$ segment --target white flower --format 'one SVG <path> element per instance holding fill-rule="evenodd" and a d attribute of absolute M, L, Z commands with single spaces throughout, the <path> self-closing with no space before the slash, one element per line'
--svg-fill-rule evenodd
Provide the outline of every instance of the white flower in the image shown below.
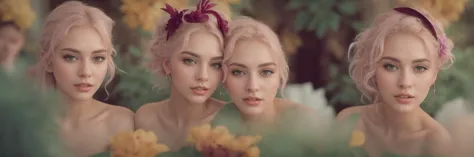
<path fill-rule="evenodd" d="M 465 115 L 470 114 L 470 110 L 468 106 L 469 105 L 467 101 L 465 99 L 461 98 L 456 98 L 442 105 L 441 109 L 436 113 L 435 118 L 438 121 L 442 124 L 445 125 L 447 125 L 457 118 Z"/>
<path fill-rule="evenodd" d="M 333 119 L 335 115 L 334 109 L 330 106 L 328 105 L 328 101 L 325 96 L 325 90 L 322 88 L 315 90 L 313 88 L 312 83 L 307 82 L 309 83 L 297 84 L 288 84 L 285 89 L 283 93 L 284 93 L 284 97 L 294 102 L 301 104 L 306 105 L 314 109 L 317 113 L 318 117 L 323 117 L 330 118 L 326 120 L 328 120 Z"/>

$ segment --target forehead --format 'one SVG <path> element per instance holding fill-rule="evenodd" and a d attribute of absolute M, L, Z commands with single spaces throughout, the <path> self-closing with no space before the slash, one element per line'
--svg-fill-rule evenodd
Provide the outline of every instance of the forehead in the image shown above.
<path fill-rule="evenodd" d="M 275 58 L 269 46 L 263 42 L 259 40 L 253 39 L 241 39 L 236 42 L 233 53 L 229 60 L 230 63 L 237 62 L 241 64 L 248 65 L 249 67 L 256 66 L 260 64 L 271 62 L 275 62 Z"/>
<path fill-rule="evenodd" d="M 204 57 L 209 56 L 209 57 L 222 56 L 221 44 L 219 42 L 218 38 L 213 34 L 209 32 L 205 31 L 197 31 L 199 32 L 194 32 L 190 35 L 187 46 L 186 44 L 184 50 L 185 51 L 189 51 Z"/>
<path fill-rule="evenodd" d="M 406 60 L 411 62 L 412 60 L 425 58 L 431 60 L 435 60 L 437 55 L 434 45 L 430 41 L 426 40 L 415 34 L 411 33 L 406 33 L 396 33 L 390 36 L 385 40 L 383 56 L 388 56 L 396 58 L 402 61 Z"/>
<path fill-rule="evenodd" d="M 102 39 L 98 32 L 93 28 L 91 27 L 72 27 L 67 33 L 65 37 L 61 40 L 58 46 L 58 50 L 65 48 L 70 48 L 78 50 L 83 53 L 90 53 L 93 51 L 101 49 L 106 49 L 106 48 Z"/>

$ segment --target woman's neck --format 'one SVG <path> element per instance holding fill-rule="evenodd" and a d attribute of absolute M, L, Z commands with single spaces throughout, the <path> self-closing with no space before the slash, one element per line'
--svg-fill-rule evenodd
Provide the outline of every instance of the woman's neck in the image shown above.
<path fill-rule="evenodd" d="M 201 104 L 197 104 L 189 102 L 182 94 L 178 92 L 173 92 L 177 90 L 172 90 L 171 93 L 170 98 L 168 99 L 166 110 L 167 113 L 170 117 L 175 123 L 178 127 L 182 127 L 186 125 L 192 124 L 192 123 L 201 121 L 204 117 L 205 118 L 211 107 L 210 99 Z"/>
<path fill-rule="evenodd" d="M 275 100 L 270 103 L 264 104 L 265 106 L 262 113 L 254 115 L 243 115 L 242 114 L 245 125 L 246 125 L 251 128 L 264 129 L 267 127 L 271 127 L 275 125 L 277 120 L 279 104 L 278 100 L 275 99 Z"/>
<path fill-rule="evenodd" d="M 92 115 L 97 112 L 100 112 L 96 110 L 102 106 L 97 100 L 90 98 L 92 99 L 84 100 L 77 100 L 69 99 L 66 101 L 67 105 L 66 112 L 66 117 L 75 119 L 78 118 L 80 119 L 89 117 L 86 115 Z"/>
<path fill-rule="evenodd" d="M 419 131 L 423 129 L 422 123 L 421 121 L 421 117 L 424 111 L 419 107 L 417 107 L 410 111 L 404 112 L 397 111 L 390 107 L 390 106 L 382 104 L 377 104 L 379 109 L 378 112 L 381 117 L 381 121 L 385 127 L 385 129 L 388 134 L 392 134 L 396 137 L 400 135 L 400 134 L 411 133 Z"/>

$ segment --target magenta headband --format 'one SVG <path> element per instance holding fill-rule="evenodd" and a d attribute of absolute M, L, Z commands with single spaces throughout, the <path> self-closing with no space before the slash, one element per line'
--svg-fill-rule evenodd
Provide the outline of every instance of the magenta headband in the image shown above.
<path fill-rule="evenodd" d="M 438 41 L 440 45 L 440 47 L 439 51 L 441 57 L 445 55 L 447 50 L 446 43 L 446 38 L 445 34 L 438 35 L 434 26 L 423 14 L 414 9 L 407 7 L 400 7 L 392 9 L 400 13 L 414 17 L 420 19 L 423 24 Z"/>
<path fill-rule="evenodd" d="M 221 17 L 216 11 L 210 9 L 217 5 L 213 3 L 212 2 L 211 4 L 209 0 L 200 0 L 196 7 L 196 10 L 186 15 L 183 14 L 187 11 L 187 9 L 180 11 L 174 8 L 167 4 L 165 4 L 166 8 L 161 8 L 161 9 L 171 15 L 165 28 L 167 32 L 167 40 L 171 37 L 183 22 L 182 20 L 184 15 L 184 20 L 185 20 L 190 23 L 201 23 L 206 22 L 209 20 L 209 16 L 206 14 L 210 14 L 215 16 L 217 20 L 218 27 L 224 37 L 228 30 L 228 22 Z"/>

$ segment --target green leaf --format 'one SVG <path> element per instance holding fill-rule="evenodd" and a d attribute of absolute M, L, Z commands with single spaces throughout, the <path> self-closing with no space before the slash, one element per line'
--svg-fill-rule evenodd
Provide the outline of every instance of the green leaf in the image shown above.
<path fill-rule="evenodd" d="M 329 26 L 329 24 L 325 22 L 321 22 L 318 27 L 316 31 L 316 36 L 320 38 L 323 38 L 325 36 Z"/>
<path fill-rule="evenodd" d="M 138 57 L 142 56 L 141 50 L 137 47 L 133 46 L 131 46 L 129 47 L 129 51 L 134 57 Z"/>
<path fill-rule="evenodd" d="M 348 15 L 353 15 L 355 14 L 357 9 L 356 7 L 356 3 L 353 1 L 349 1 L 347 0 L 342 2 L 338 5 L 337 6 L 338 10 L 340 10 L 343 14 Z"/>
<path fill-rule="evenodd" d="M 329 16 L 329 22 L 330 20 L 329 24 L 332 30 L 337 31 L 339 30 L 340 19 L 340 15 L 337 14 L 333 12 L 331 12 Z"/>
<path fill-rule="evenodd" d="M 307 12 L 303 10 L 301 11 L 299 11 L 296 16 L 294 26 L 294 30 L 296 31 L 300 31 L 304 29 L 306 24 L 307 24 L 310 18 L 310 14 Z"/>
<path fill-rule="evenodd" d="M 351 24 L 352 28 L 360 32 L 364 29 L 365 25 L 363 22 L 359 21 L 356 21 Z"/>
<path fill-rule="evenodd" d="M 313 31 L 317 29 L 319 23 L 321 23 L 321 20 L 319 16 L 313 16 L 313 17 L 309 23 L 307 27 L 307 28 L 309 31 Z"/>
<path fill-rule="evenodd" d="M 293 10 L 301 8 L 305 4 L 303 0 L 291 0 L 287 3 L 286 8 L 286 9 L 291 10 Z"/>

